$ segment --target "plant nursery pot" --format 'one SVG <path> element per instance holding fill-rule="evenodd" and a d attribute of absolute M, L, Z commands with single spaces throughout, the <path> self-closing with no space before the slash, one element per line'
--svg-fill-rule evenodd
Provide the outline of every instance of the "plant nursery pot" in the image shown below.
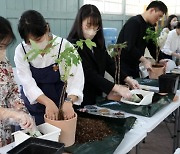
<path fill-rule="evenodd" d="M 52 125 L 48 123 L 44 123 L 42 124 L 37 126 L 38 130 L 44 135 L 37 137 L 38 138 L 48 140 L 58 142 L 59 137 L 61 130 L 61 129 Z M 31 137 L 31 136 L 27 134 L 22 130 L 23 131 L 17 131 L 12 134 L 13 136 L 14 134 L 15 144 L 16 146 L 21 143 L 27 139 Z"/>
<path fill-rule="evenodd" d="M 47 118 L 45 114 L 44 116 L 45 122 L 50 123 L 50 124 L 55 126 L 61 129 L 61 135 L 59 137 L 59 142 L 63 143 L 65 144 L 65 148 L 66 147 L 73 145 L 75 142 L 76 124 L 77 126 L 77 115 L 76 112 L 74 118 L 67 120 L 52 120 Z"/>
<path fill-rule="evenodd" d="M 173 93 L 175 94 L 178 88 L 179 82 L 179 76 L 175 74 L 169 73 L 168 74 L 164 74 L 160 76 L 159 77 L 159 92 L 164 93 Z"/>
<path fill-rule="evenodd" d="M 45 140 L 37 138 L 31 137 L 29 138 L 17 146 L 14 147 L 14 148 L 7 152 L 7 154 L 35 154 L 39 153 L 46 154 L 62 154 L 64 151 L 64 144 L 52 141 Z"/>
<path fill-rule="evenodd" d="M 152 71 L 149 72 L 149 78 L 152 79 L 158 79 L 159 76 L 163 74 L 165 74 L 165 66 L 161 64 L 154 64 L 156 65 L 152 65 Z"/>

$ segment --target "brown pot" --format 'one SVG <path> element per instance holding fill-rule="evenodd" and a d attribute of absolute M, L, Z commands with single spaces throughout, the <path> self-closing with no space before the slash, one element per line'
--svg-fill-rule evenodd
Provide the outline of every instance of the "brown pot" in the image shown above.
<path fill-rule="evenodd" d="M 152 71 L 149 72 L 149 78 L 152 79 L 158 79 L 159 76 L 163 74 L 165 74 L 165 66 L 161 64 L 154 64 L 156 65 L 152 65 Z"/>
<path fill-rule="evenodd" d="M 59 137 L 59 142 L 63 143 L 65 144 L 65 148 L 66 147 L 73 145 L 75 142 L 76 125 L 77 123 L 77 115 L 75 112 L 75 117 L 71 119 L 67 120 L 52 120 L 47 118 L 45 114 L 44 117 L 45 122 L 46 122 L 55 126 L 61 129 L 61 133 Z"/>

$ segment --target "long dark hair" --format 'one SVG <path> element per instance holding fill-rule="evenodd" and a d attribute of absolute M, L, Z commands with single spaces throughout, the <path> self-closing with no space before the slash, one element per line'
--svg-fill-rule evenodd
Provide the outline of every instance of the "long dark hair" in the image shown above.
<path fill-rule="evenodd" d="M 19 19 L 18 30 L 20 35 L 22 39 L 24 39 L 26 43 L 29 34 L 31 34 L 36 37 L 37 37 L 37 38 L 42 36 L 47 32 L 48 28 L 47 24 L 43 16 L 38 12 L 34 10 L 27 10 L 29 11 L 25 11 L 21 16 L 20 21 Z"/>
<path fill-rule="evenodd" d="M 11 44 L 15 39 L 15 36 L 12 29 L 11 25 L 9 21 L 3 17 L 0 16 L 0 42 L 6 39 L 8 39 L 8 41 L 9 41 L 7 45 Z"/>
<path fill-rule="evenodd" d="M 170 24 L 172 19 L 176 17 L 177 19 L 177 16 L 173 14 L 169 16 L 166 23 L 165 28 L 166 26 L 169 30 L 173 30 L 171 28 L 171 24 Z"/>
<path fill-rule="evenodd" d="M 70 42 L 73 40 L 85 39 L 84 38 L 82 30 L 82 23 L 85 19 L 90 18 L 90 21 L 91 25 L 100 27 L 92 41 L 94 41 L 98 47 L 99 45 L 102 49 L 104 45 L 104 40 L 103 29 L 101 15 L 97 7 L 93 5 L 89 4 L 86 4 L 81 7 L 78 12 L 75 20 L 71 30 L 67 38 Z"/>

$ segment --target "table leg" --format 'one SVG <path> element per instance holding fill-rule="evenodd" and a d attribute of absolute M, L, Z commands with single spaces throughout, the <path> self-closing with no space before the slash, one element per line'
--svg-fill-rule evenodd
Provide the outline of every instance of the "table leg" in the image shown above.
<path fill-rule="evenodd" d="M 178 129 L 177 132 L 178 130 L 177 135 L 177 147 L 179 147 L 180 133 L 180 107 L 177 109 L 179 110 L 178 114 L 179 112 L 178 119 Z"/>
<path fill-rule="evenodd" d="M 175 114 L 175 119 L 174 130 L 173 143 L 173 154 L 178 146 L 177 143 L 177 137 L 178 129 L 179 115 L 179 109 L 180 108 L 176 109 Z"/>
<path fill-rule="evenodd" d="M 140 143 L 136 145 L 136 154 L 140 154 Z"/>

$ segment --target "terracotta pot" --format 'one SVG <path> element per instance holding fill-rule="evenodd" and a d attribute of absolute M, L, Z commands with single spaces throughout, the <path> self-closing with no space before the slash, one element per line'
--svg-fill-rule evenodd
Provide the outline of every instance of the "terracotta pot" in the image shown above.
<path fill-rule="evenodd" d="M 59 137 L 59 142 L 63 143 L 65 144 L 65 148 L 66 147 L 73 145 L 75 142 L 76 125 L 77 123 L 77 115 L 75 112 L 75 117 L 71 119 L 67 120 L 51 120 L 46 117 L 46 115 L 44 115 L 44 118 L 45 122 L 46 122 L 55 126 L 61 129 L 61 135 Z"/>
<path fill-rule="evenodd" d="M 163 74 L 165 74 L 165 66 L 161 64 L 154 64 L 156 65 L 152 65 L 152 71 L 149 72 L 149 78 L 152 79 L 158 79 L 159 76 Z"/>

